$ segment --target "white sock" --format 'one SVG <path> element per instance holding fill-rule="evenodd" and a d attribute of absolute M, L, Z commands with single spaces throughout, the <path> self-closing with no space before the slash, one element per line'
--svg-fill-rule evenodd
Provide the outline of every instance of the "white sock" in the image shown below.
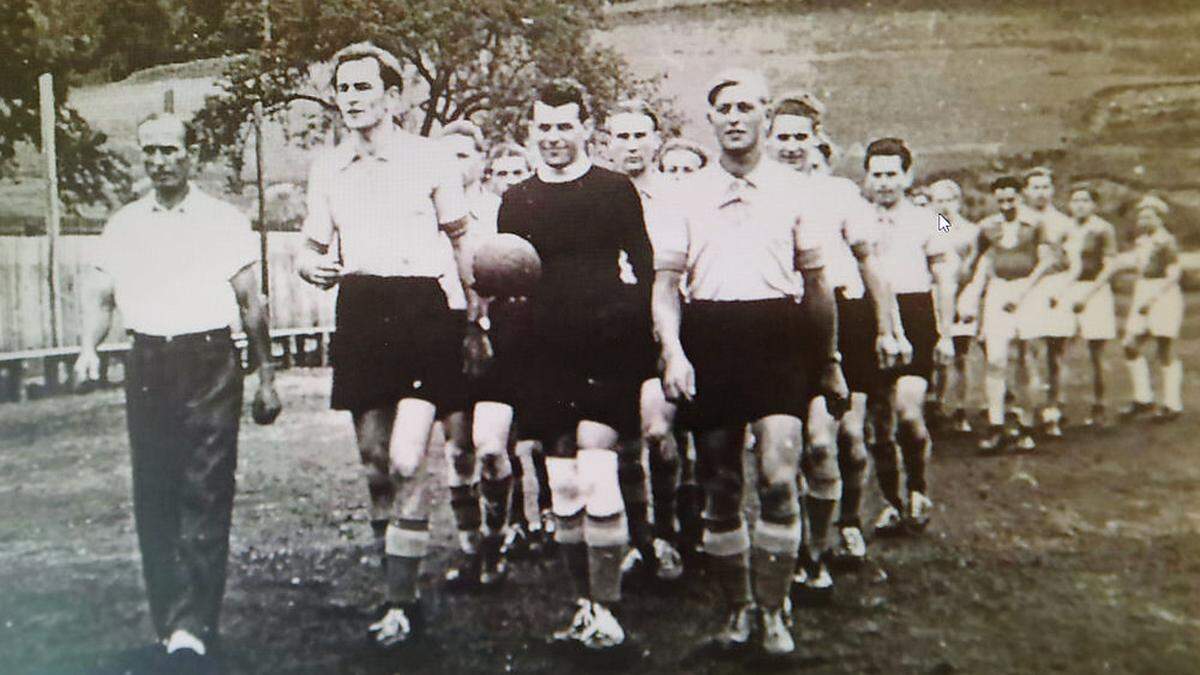
<path fill-rule="evenodd" d="M 1182 396 L 1183 369 L 1181 360 L 1177 358 L 1167 365 L 1162 367 L 1163 389 L 1163 405 L 1168 409 L 1174 412 L 1181 412 L 1183 407 Z"/>
<path fill-rule="evenodd" d="M 206 651 L 205 645 L 199 638 L 187 631 L 182 629 L 177 629 L 171 635 L 167 641 L 166 650 L 169 654 L 182 649 L 189 649 L 200 655 L 205 655 Z"/>
<path fill-rule="evenodd" d="M 1152 403 L 1154 398 L 1150 380 L 1150 370 L 1148 362 L 1145 357 L 1140 356 L 1126 361 L 1132 382 L 1134 402 L 1146 404 Z"/>
<path fill-rule="evenodd" d="M 989 423 L 995 426 L 1004 424 L 1005 409 L 1006 379 L 1003 374 L 995 374 L 988 372 L 985 377 L 985 385 L 988 408 Z"/>

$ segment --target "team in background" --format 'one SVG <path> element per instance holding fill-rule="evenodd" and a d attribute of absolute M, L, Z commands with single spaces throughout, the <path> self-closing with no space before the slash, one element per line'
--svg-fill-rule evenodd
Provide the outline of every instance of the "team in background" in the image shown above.
<path fill-rule="evenodd" d="M 404 645 L 422 630 L 418 572 L 430 546 L 428 451 L 442 444 L 459 553 L 442 581 L 453 590 L 503 587 L 512 559 L 557 551 L 577 596 L 558 639 L 605 651 L 627 640 L 620 617 L 623 585 L 701 579 L 720 591 L 711 641 L 725 648 L 748 645 L 756 636 L 768 654 L 793 652 L 792 612 L 828 600 L 836 572 L 864 562 L 868 536 L 920 534 L 933 517 L 932 429 L 972 432 L 970 350 L 978 344 L 985 361 L 986 426 L 978 447 L 989 452 L 1028 451 L 1064 433 L 1066 355 L 1076 337 L 1087 343 L 1094 386 L 1086 423 L 1109 425 L 1104 350 L 1120 334 L 1134 399 L 1122 416 L 1170 421 L 1181 413 L 1182 365 L 1174 350 L 1184 310 L 1178 245 L 1169 230 L 1170 207 L 1153 194 L 1137 202 L 1134 249 L 1121 253 L 1115 226 L 1096 215 L 1100 197 L 1092 184 L 1069 184 L 1065 214 L 1054 207 L 1055 177 L 1040 166 L 990 183 L 996 211 L 975 225 L 964 216 L 962 186 L 947 177 L 915 189 L 916 157 L 902 138 L 878 138 L 866 144 L 862 185 L 832 174 L 835 146 L 826 134 L 826 108 L 807 91 L 773 95 L 764 76 L 748 70 L 725 70 L 702 91 L 713 136 L 708 143 L 666 137 L 661 118 L 642 100 L 594 111 L 583 88 L 570 80 L 547 81 L 528 112 L 528 145 L 489 142 L 469 120 L 450 123 L 433 139 L 411 135 L 395 122 L 402 85 L 399 62 L 388 52 L 360 43 L 335 54 L 331 84 L 347 137 L 312 163 L 299 274 L 319 289 L 337 288 L 331 405 L 351 413 L 388 600 L 368 634 L 383 649 Z M 528 294 L 483 296 L 475 288 L 472 255 L 481 242 L 508 234 L 528 242 L 541 260 L 541 278 Z M 1137 276 L 1124 331 L 1118 331 L 1113 276 L 1131 269 Z M 865 533 L 863 506 L 872 462 L 884 506 Z M 1162 390 L 1156 407 L 1147 343 L 1156 343 Z M 751 484 L 758 508 L 751 521 L 742 507 Z M 202 637 L 216 633 L 214 624 L 188 629 Z M 755 474 L 748 483 L 743 460 L 749 452 Z"/>

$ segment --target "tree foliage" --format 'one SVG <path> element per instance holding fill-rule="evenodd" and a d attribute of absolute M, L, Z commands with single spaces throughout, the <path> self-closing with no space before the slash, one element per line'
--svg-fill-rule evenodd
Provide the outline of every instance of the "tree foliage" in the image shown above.
<path fill-rule="evenodd" d="M 424 136 L 452 120 L 468 118 L 480 125 L 491 138 L 522 138 L 523 119 L 537 84 L 553 77 L 573 77 L 585 85 L 599 108 L 625 96 L 642 96 L 661 106 L 656 79 L 632 78 L 624 61 L 609 49 L 590 44 L 589 33 L 602 22 L 601 1 L 497 0 L 482 3 L 469 0 L 271 0 L 272 40 L 231 61 L 220 84 L 221 93 L 210 98 L 198 118 L 206 158 L 223 156 L 240 175 L 247 124 L 255 101 L 261 101 L 275 119 L 286 119 L 288 105 L 299 98 L 331 105 L 328 68 L 320 68 L 339 48 L 366 39 L 394 53 L 407 68 L 405 100 L 413 104 L 404 114 L 413 129 Z M 300 141 L 312 141 L 333 122 L 331 107 L 298 131 Z M 669 109 L 664 118 L 678 120 Z"/>
<path fill-rule="evenodd" d="M 5 77 L 0 79 L 0 178 L 11 178 L 16 170 L 17 149 L 22 142 L 41 148 L 38 78 L 41 73 L 50 72 L 54 77 L 57 114 L 56 138 L 61 196 L 67 205 L 103 204 L 127 195 L 130 184 L 127 162 L 105 147 L 106 135 L 94 130 L 66 103 L 70 75 L 78 70 L 84 45 L 77 39 L 52 33 L 45 15 L 35 11 L 27 0 L 8 0 L 0 5 L 0 63 L 6 64 Z"/>

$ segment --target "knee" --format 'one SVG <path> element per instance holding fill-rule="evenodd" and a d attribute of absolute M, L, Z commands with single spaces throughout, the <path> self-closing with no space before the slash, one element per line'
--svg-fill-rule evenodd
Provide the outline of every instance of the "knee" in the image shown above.
<path fill-rule="evenodd" d="M 555 515 L 561 518 L 567 518 L 578 515 L 584 508 L 585 502 L 585 496 L 579 478 L 575 459 L 551 457 L 546 460 L 547 472 L 552 501 L 552 509 Z"/>
<path fill-rule="evenodd" d="M 444 452 L 448 464 L 452 467 L 455 474 L 462 477 L 473 476 L 475 465 L 475 455 L 470 448 L 449 440 L 445 443 Z"/>
<path fill-rule="evenodd" d="M 1123 352 L 1126 359 L 1131 360 L 1136 359 L 1140 357 L 1140 348 L 1135 344 L 1127 343 L 1123 345 Z"/>
<path fill-rule="evenodd" d="M 841 489 L 841 474 L 838 462 L 838 453 L 830 444 L 811 447 L 808 456 L 809 470 L 806 474 L 809 494 L 816 499 L 829 500 L 834 500 L 839 497 Z"/>
<path fill-rule="evenodd" d="M 419 458 L 405 458 L 395 458 L 390 461 L 389 466 L 389 474 L 393 481 L 404 481 L 411 480 L 416 477 L 419 469 Z"/>
<path fill-rule="evenodd" d="M 765 477 L 761 484 L 759 492 L 761 515 L 762 519 L 767 522 L 784 523 L 792 522 L 799 516 L 798 491 L 795 475 L 773 475 Z"/>

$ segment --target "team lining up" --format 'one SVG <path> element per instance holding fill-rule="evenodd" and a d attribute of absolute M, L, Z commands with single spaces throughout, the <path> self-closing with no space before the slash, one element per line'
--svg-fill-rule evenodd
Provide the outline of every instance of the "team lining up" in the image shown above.
<path fill-rule="evenodd" d="M 517 554 L 557 549 L 577 595 L 570 621 L 554 638 L 595 650 L 617 649 L 627 638 L 619 617 L 623 579 L 674 581 L 700 565 L 725 602 L 710 640 L 726 649 L 758 644 L 770 655 L 793 652 L 793 605 L 821 603 L 833 589 L 832 570 L 860 565 L 867 555 L 862 510 L 871 463 L 886 507 L 872 522 L 875 535 L 918 533 L 927 527 L 934 508 L 926 471 L 934 442 L 929 430 L 953 381 L 955 428 L 968 432 L 966 363 L 972 341 L 984 345 L 987 427 L 978 444 L 985 451 L 1033 450 L 1036 436 L 1062 436 L 1063 361 L 1070 338 L 1083 337 L 1092 355 L 1094 395 L 1088 421 L 1106 424 L 1103 346 L 1118 336 L 1111 277 L 1129 268 L 1138 275 L 1122 343 L 1135 391 L 1128 415 L 1169 421 L 1181 413 L 1182 369 L 1173 349 L 1183 315 L 1178 246 L 1166 227 L 1169 206 L 1154 195 L 1138 201 L 1134 250 L 1118 253 L 1114 226 L 1096 216 L 1097 192 L 1085 183 L 1068 188 L 1068 216 L 1054 207 L 1053 175 L 1041 167 L 991 183 L 998 212 L 976 225 L 961 216 L 961 188 L 947 179 L 913 190 L 914 156 L 902 138 L 880 138 L 867 145 L 862 186 L 833 174 L 822 105 L 808 93 L 773 96 L 761 74 L 737 69 L 720 73 L 704 92 L 716 150 L 685 139 L 663 140 L 657 116 L 644 103 L 626 100 L 595 121 L 583 87 L 565 79 L 544 83 L 528 113 L 529 149 L 505 142 L 488 149 L 479 129 L 465 120 L 447 125 L 436 140 L 409 135 L 394 122 L 402 71 L 392 54 L 358 43 L 334 55 L 331 85 L 348 137 L 312 163 L 299 274 L 320 289 L 338 288 L 331 404 L 351 413 L 368 487 L 371 525 L 383 560 L 387 602 L 367 633 L 380 649 L 398 648 L 421 634 L 423 622 L 417 578 L 430 541 L 426 471 L 431 434 L 444 434 L 449 492 L 461 555 L 443 577 L 448 587 L 465 590 L 502 585 Z M 530 280 L 521 250 L 501 247 L 488 272 L 515 291 L 485 298 L 475 292 L 473 251 L 515 235 L 535 251 L 541 278 Z M 168 652 L 197 651 L 217 632 L 215 608 L 195 620 L 155 620 Z M 753 450 L 759 510 L 751 524 L 742 511 L 744 452 Z M 1144 346 L 1155 340 L 1163 378 L 1162 406 L 1156 410 Z M 1033 361 L 1035 346 L 1046 355 L 1049 395 L 1042 403 Z M 161 201 L 168 173 L 146 160 Z M 159 119 L 138 127 L 144 151 L 152 130 Z M 951 221 L 950 233 L 938 231 L 938 212 Z M 142 541 L 148 584 L 152 562 Z"/>

